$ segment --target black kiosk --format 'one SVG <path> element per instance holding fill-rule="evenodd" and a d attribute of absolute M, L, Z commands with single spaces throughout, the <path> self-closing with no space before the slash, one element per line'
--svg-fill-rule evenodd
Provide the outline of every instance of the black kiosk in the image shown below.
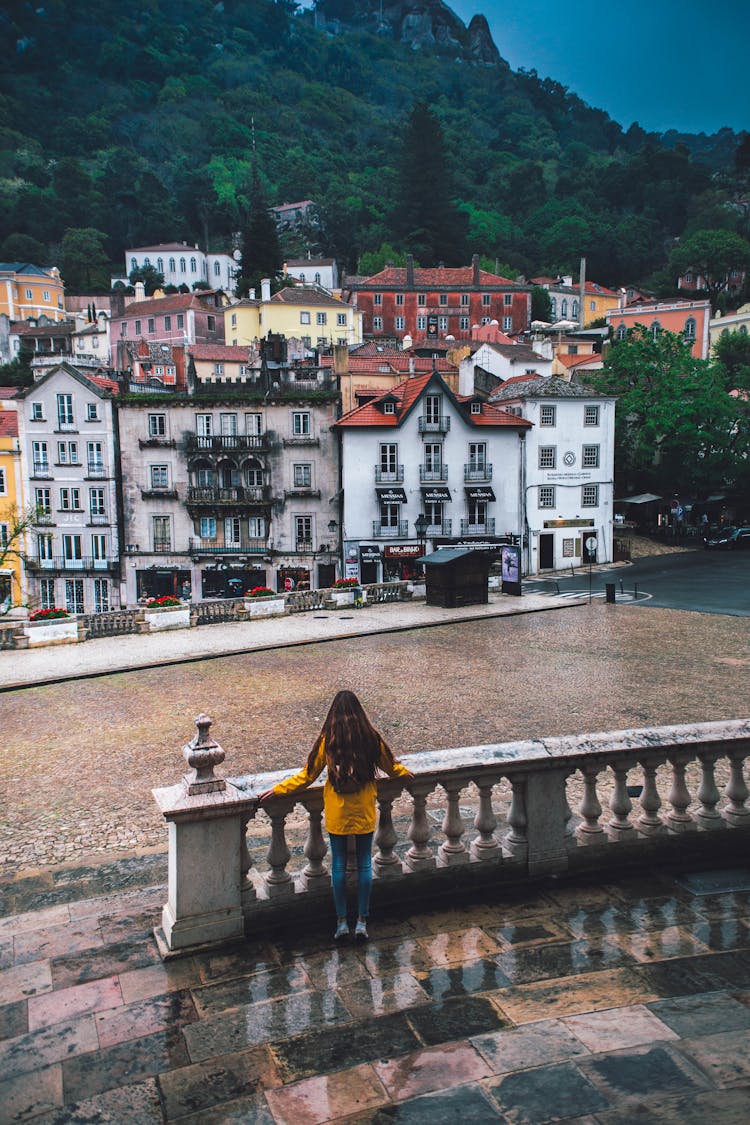
<path fill-rule="evenodd" d="M 491 552 L 460 547 L 446 547 L 415 560 L 426 567 L 426 604 L 448 608 L 455 608 L 467 605 L 488 603 L 488 576 L 496 554 Z"/>

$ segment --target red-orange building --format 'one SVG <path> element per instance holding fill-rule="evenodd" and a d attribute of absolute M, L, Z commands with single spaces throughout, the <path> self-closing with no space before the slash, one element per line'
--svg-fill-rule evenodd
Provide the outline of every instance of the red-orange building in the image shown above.
<path fill-rule="evenodd" d="M 668 331 L 682 336 L 691 349 L 691 354 L 696 358 L 708 359 L 710 343 L 709 339 L 710 305 L 708 301 L 688 301 L 676 299 L 664 301 L 644 301 L 606 312 L 607 322 L 612 328 L 617 339 L 625 339 L 629 330 L 641 323 L 655 338 L 663 331 Z"/>

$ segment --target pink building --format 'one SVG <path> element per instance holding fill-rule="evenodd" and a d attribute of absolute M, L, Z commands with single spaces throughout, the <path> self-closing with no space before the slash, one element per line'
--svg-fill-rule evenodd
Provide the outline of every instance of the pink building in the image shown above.
<path fill-rule="evenodd" d="M 649 330 L 655 338 L 664 330 L 682 336 L 686 344 L 690 344 L 691 354 L 696 358 L 707 359 L 709 354 L 709 326 L 711 313 L 709 301 L 668 300 L 664 301 L 643 301 L 608 311 L 606 315 L 608 324 L 613 328 L 616 339 L 625 339 L 629 330 L 638 323 Z"/>
<path fill-rule="evenodd" d="M 228 302 L 223 291 L 207 290 L 186 294 L 177 293 L 159 298 L 151 298 L 130 303 L 119 315 L 113 315 L 111 323 L 111 337 L 116 366 L 121 369 L 128 366 L 129 345 L 142 340 L 150 344 L 190 345 L 197 343 L 224 343 L 224 324 L 223 309 Z"/>

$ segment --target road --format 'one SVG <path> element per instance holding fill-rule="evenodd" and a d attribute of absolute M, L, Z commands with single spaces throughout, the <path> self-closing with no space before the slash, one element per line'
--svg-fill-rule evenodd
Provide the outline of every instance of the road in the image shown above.
<path fill-rule="evenodd" d="M 734 552 L 695 550 L 678 554 L 654 556 L 638 560 L 630 566 L 595 570 L 591 576 L 591 590 L 596 599 L 604 597 L 606 583 L 614 583 L 618 602 L 622 600 L 645 607 L 675 609 L 743 617 L 750 616 L 750 552 Z M 584 569 L 575 576 L 527 580 L 523 588 L 535 592 L 547 589 L 553 592 L 558 584 L 562 594 L 578 595 L 589 592 L 589 575 Z M 637 586 L 638 599 L 634 602 L 633 595 Z"/>

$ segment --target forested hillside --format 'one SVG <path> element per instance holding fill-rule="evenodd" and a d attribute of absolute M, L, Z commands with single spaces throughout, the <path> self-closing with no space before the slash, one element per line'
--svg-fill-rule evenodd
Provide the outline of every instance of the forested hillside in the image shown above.
<path fill-rule="evenodd" d="M 462 217 L 446 242 L 443 258 L 466 261 L 473 251 L 523 273 L 575 270 L 582 253 L 589 259 L 589 275 L 606 284 L 642 281 L 663 267 L 674 239 L 686 230 L 722 226 L 747 234 L 741 211 L 724 206 L 740 192 L 744 173 L 740 137 L 696 138 L 696 159 L 690 158 L 691 137 L 661 139 L 634 127 L 625 132 L 603 112 L 589 107 L 564 87 L 531 73 L 513 73 L 503 61 L 477 60 L 476 44 L 448 39 L 416 48 L 391 34 L 374 34 L 367 23 L 346 25 L 347 4 L 319 1 L 318 19 L 285 0 L 131 0 L 98 0 L 45 0 L 44 5 L 14 3 L 0 15 L 0 258 L 57 264 L 66 230 L 101 231 L 102 264 L 121 264 L 123 247 L 180 238 L 212 248 L 225 247 L 246 222 L 252 186 L 253 144 L 262 188 L 269 204 L 310 197 L 319 205 L 320 228 L 298 232 L 285 247 L 287 253 L 306 249 L 337 255 L 350 270 L 375 261 L 384 242 L 398 252 L 413 249 L 403 213 L 405 175 L 433 191 L 435 174 Z M 438 162 L 422 174 L 418 148 L 406 146 L 411 110 L 420 100 L 432 108 L 443 134 Z"/>

